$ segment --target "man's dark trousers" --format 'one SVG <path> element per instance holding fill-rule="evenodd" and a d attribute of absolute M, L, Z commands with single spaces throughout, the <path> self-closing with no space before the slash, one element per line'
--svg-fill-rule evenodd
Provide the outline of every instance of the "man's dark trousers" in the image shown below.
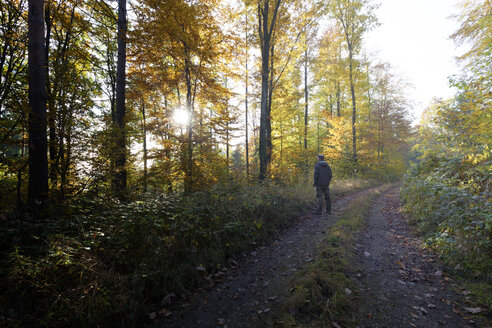
<path fill-rule="evenodd" d="M 321 214 L 322 212 L 323 198 L 323 194 L 326 204 L 326 211 L 327 213 L 331 213 L 331 202 L 329 192 L 329 186 L 316 186 L 316 194 L 318 202 L 318 207 L 316 212 Z"/>

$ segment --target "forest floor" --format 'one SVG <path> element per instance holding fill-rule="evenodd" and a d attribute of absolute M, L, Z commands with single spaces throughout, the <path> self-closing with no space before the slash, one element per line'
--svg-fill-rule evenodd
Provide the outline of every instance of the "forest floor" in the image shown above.
<path fill-rule="evenodd" d="M 393 188 L 375 200 L 365 225 L 354 247 L 356 258 L 353 271 L 348 275 L 360 286 L 359 297 L 353 315 L 359 327 L 478 327 L 470 313 L 477 309 L 468 304 L 468 292 L 464 290 L 459 291 L 450 278 L 444 274 L 436 256 L 423 250 L 421 241 L 414 236 L 400 211 L 399 188 Z M 332 214 L 319 216 L 308 214 L 302 217 L 291 227 L 281 232 L 268 243 L 248 252 L 233 260 L 216 273 L 207 277 L 208 284 L 195 292 L 181 295 L 169 295 L 162 300 L 162 310 L 150 315 L 154 322 L 154 327 L 266 327 L 272 320 L 271 315 L 289 292 L 289 283 L 297 272 L 316 259 L 318 246 L 328 229 L 336 223 L 337 219 L 350 202 L 360 195 L 362 191 L 337 199 L 332 206 Z"/>

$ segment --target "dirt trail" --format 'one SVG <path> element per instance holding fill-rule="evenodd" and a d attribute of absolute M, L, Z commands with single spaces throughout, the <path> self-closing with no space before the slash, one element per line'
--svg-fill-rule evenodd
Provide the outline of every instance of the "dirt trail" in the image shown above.
<path fill-rule="evenodd" d="M 465 308 L 472 308 L 470 304 L 465 304 L 467 297 L 467 292 L 463 290 L 461 295 L 452 290 L 451 281 L 441 270 L 436 256 L 422 250 L 422 243 L 419 239 L 414 237 L 400 211 L 399 188 L 390 191 L 376 201 L 366 222 L 366 227 L 356 245 L 356 249 L 359 256 L 359 271 L 353 279 L 358 280 L 362 291 L 359 312 L 359 327 L 477 327 Z"/>
<path fill-rule="evenodd" d="M 355 250 L 358 257 L 351 278 L 358 282 L 361 288 L 359 308 L 354 315 L 358 323 L 356 327 L 478 327 L 466 309 L 473 306 L 465 303 L 468 298 L 466 290 L 460 295 L 452 290 L 451 281 L 441 270 L 436 256 L 422 250 L 421 241 L 414 237 L 400 211 L 399 189 L 395 188 L 378 198 L 374 203 L 364 229 L 355 245 Z M 173 303 L 172 314 L 156 322 L 154 327 L 190 328 L 195 327 L 265 327 L 270 314 L 288 292 L 289 282 L 294 274 L 316 258 L 317 246 L 324 237 L 327 229 L 334 224 L 347 204 L 363 192 L 359 192 L 336 200 L 332 208 L 333 214 L 320 216 L 308 215 L 301 217 L 295 225 L 283 231 L 269 243 L 229 263 L 230 267 L 210 277 L 209 283 L 193 295 L 186 295 Z"/>
<path fill-rule="evenodd" d="M 172 315 L 157 324 L 156 327 L 215 327 L 219 326 L 236 327 L 262 327 L 272 308 L 288 293 L 287 286 L 294 273 L 313 260 L 318 245 L 328 227 L 337 221 L 337 217 L 350 201 L 357 197 L 361 192 L 338 199 L 333 203 L 331 215 L 307 215 L 299 219 L 295 225 L 283 231 L 268 244 L 246 254 L 229 269 L 215 276 L 208 286 L 188 300 L 182 301 Z"/>

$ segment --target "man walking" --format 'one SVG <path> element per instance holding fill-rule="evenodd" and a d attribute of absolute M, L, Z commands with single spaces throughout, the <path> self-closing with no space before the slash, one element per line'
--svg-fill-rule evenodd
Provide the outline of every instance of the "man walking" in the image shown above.
<path fill-rule="evenodd" d="M 324 160 L 324 155 L 317 155 L 318 160 L 314 168 L 314 181 L 313 185 L 316 187 L 316 194 L 318 201 L 318 205 L 317 210 L 313 213 L 317 215 L 322 215 L 323 194 L 326 202 L 326 213 L 331 215 L 331 204 L 329 192 L 329 184 L 331 180 L 332 176 L 332 171 L 329 165 Z"/>

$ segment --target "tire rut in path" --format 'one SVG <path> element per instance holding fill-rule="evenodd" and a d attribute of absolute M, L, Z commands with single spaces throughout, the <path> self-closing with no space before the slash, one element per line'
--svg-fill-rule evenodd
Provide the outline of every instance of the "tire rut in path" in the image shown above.
<path fill-rule="evenodd" d="M 359 261 L 358 272 L 353 279 L 358 280 L 361 288 L 361 296 L 358 317 L 359 327 L 475 327 L 472 317 L 467 317 L 465 306 L 459 302 L 466 300 L 466 295 L 460 295 L 452 290 L 450 279 L 443 274 L 436 256 L 422 249 L 422 242 L 417 238 L 413 236 L 404 216 L 400 212 L 399 189 L 395 188 L 388 192 L 376 201 L 366 221 L 366 226 L 355 246 Z"/>
<path fill-rule="evenodd" d="M 237 260 L 237 264 L 234 270 L 229 269 L 223 275 L 223 282 L 217 284 L 212 283 L 188 300 L 180 305 L 181 309 L 162 321 L 156 324 L 155 327 L 215 327 L 226 324 L 228 328 L 243 327 L 262 327 L 272 308 L 288 293 L 288 284 L 295 272 L 301 269 L 315 258 L 318 244 L 325 235 L 325 231 L 336 222 L 339 215 L 351 200 L 365 191 L 360 191 L 338 199 L 333 202 L 331 215 L 306 215 L 298 219 L 294 225 L 282 231 L 271 241 Z"/>

